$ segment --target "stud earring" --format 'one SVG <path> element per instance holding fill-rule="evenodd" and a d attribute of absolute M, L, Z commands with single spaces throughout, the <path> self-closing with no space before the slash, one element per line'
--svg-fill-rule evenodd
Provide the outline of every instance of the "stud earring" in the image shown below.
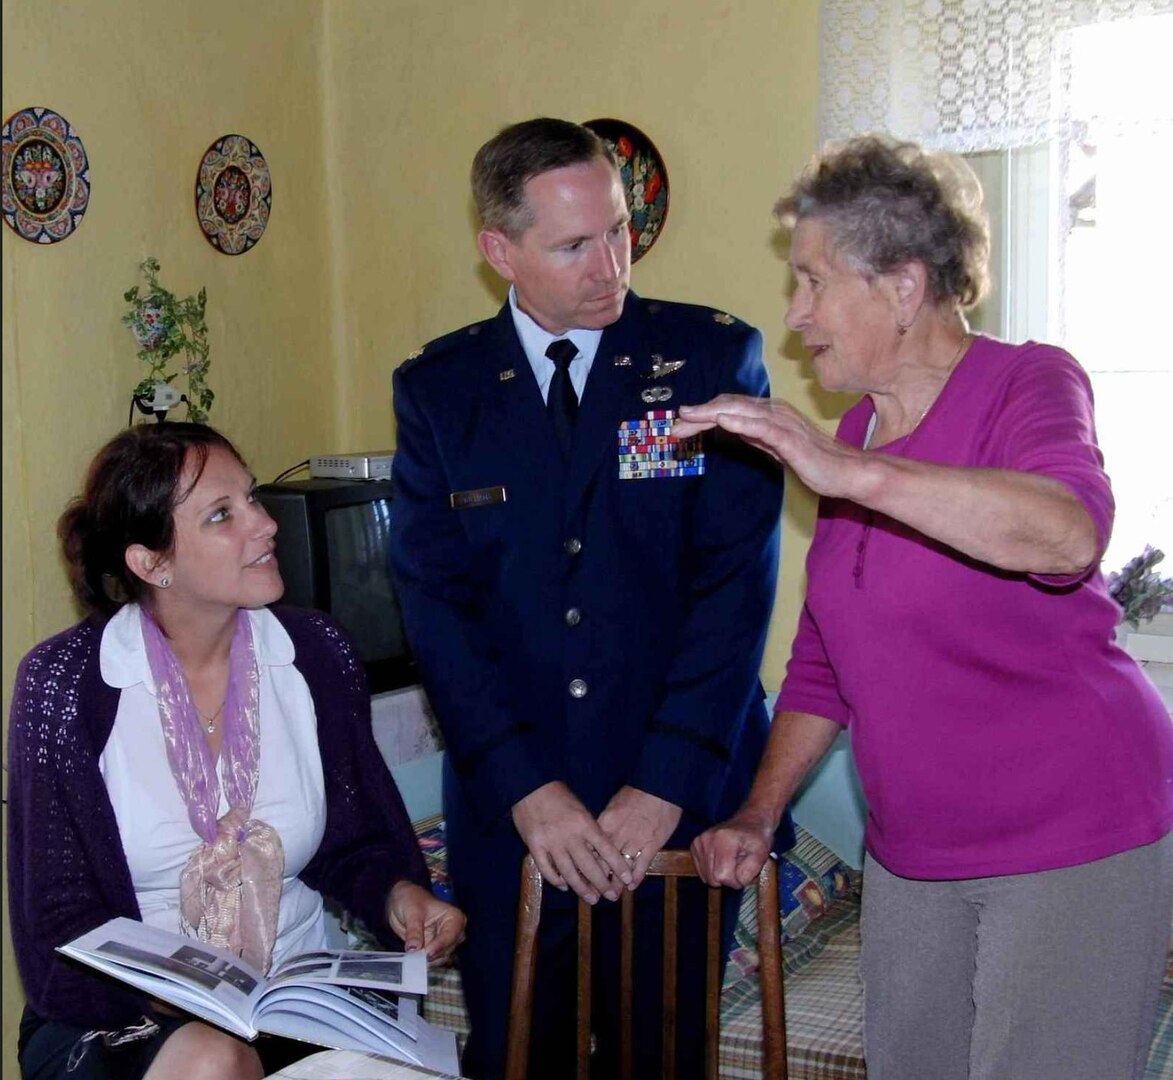
<path fill-rule="evenodd" d="M 905 336 L 909 328 L 908 325 L 897 322 L 896 327 L 898 335 L 902 337 Z"/>
<path fill-rule="evenodd" d="M 168 588 L 171 583 L 171 579 L 165 576 L 159 580 L 159 586 L 162 588 Z"/>

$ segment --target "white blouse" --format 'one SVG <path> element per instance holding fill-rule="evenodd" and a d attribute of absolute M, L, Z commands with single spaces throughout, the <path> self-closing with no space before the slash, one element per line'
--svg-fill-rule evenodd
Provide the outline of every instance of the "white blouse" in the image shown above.
<path fill-rule="evenodd" d="M 137 605 L 127 604 L 105 626 L 100 649 L 100 669 L 104 682 L 121 691 L 115 723 L 98 763 L 115 813 L 143 922 L 179 933 L 179 876 L 187 860 L 199 843 L 169 766 Z M 294 646 L 283 626 L 268 609 L 249 610 L 260 681 L 260 772 L 251 816 L 269 823 L 281 836 L 285 861 L 278 927 L 273 953 L 274 968 L 287 956 L 327 946 L 322 897 L 296 877 L 318 850 L 325 827 L 325 794 L 314 707 L 307 684 L 293 664 Z M 222 783 L 219 816 L 229 810 Z"/>

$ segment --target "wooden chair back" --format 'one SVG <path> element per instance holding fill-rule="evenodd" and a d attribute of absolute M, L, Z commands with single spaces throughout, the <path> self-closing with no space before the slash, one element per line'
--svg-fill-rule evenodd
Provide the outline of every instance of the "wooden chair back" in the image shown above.
<path fill-rule="evenodd" d="M 786 1043 L 777 862 L 771 857 L 759 873 L 757 897 L 762 1016 L 763 1077 L 767 1080 L 787 1080 Z M 525 1080 L 527 1076 L 543 880 L 531 855 L 523 860 L 515 952 L 505 1080 Z M 665 878 L 663 934 L 663 1079 L 675 1080 L 677 1016 L 676 1005 L 678 878 L 699 876 L 688 850 L 663 850 L 652 861 L 646 874 Z M 706 951 L 705 1061 L 707 1080 L 718 1079 L 721 975 L 721 889 L 713 887 L 708 892 Z M 625 889 L 621 896 L 620 993 L 620 1080 L 633 1080 L 634 1042 L 633 1017 L 634 895 Z M 578 906 L 576 1080 L 589 1079 L 591 1030 L 591 954 L 592 906 L 580 900 Z"/>

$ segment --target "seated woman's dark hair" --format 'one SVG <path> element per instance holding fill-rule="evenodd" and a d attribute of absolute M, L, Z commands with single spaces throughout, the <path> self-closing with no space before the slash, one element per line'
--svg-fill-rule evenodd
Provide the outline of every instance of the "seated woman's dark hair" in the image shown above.
<path fill-rule="evenodd" d="M 924 152 L 917 144 L 869 134 L 832 146 L 814 160 L 774 209 L 783 227 L 792 230 L 801 219 L 814 218 L 827 224 L 834 245 L 867 273 L 884 273 L 912 260 L 922 261 L 928 272 L 928 289 L 935 301 L 953 300 L 962 311 L 979 303 L 988 286 L 989 230 L 980 183 L 968 165 L 956 155 Z"/>
<path fill-rule="evenodd" d="M 88 609 L 109 614 L 128 602 L 141 600 L 148 586 L 126 566 L 125 551 L 137 543 L 156 553 L 170 553 L 174 543 L 173 511 L 199 479 L 211 447 L 221 447 L 244 464 L 240 454 L 227 438 L 207 425 L 183 422 L 141 424 L 121 432 L 98 451 L 88 470 L 82 493 L 73 500 L 59 519 L 57 530 L 75 596 Z M 189 460 L 192 465 L 190 481 L 180 489 Z"/>

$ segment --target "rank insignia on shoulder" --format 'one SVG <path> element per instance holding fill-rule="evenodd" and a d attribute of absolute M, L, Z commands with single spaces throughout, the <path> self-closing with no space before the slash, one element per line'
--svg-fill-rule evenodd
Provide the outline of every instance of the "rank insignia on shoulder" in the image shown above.
<path fill-rule="evenodd" d="M 658 379 L 676 372 L 686 364 L 685 360 L 666 361 L 660 354 L 652 354 L 652 367 L 645 377 L 649 379 Z"/>
<path fill-rule="evenodd" d="M 713 314 L 714 321 L 723 325 L 732 325 L 736 320 L 732 315 L 722 312 L 717 312 Z"/>
<path fill-rule="evenodd" d="M 450 507 L 456 509 L 472 508 L 507 502 L 507 492 L 504 486 L 499 485 L 490 487 L 450 493 Z"/>
<path fill-rule="evenodd" d="M 516 373 L 514 368 L 510 368 L 498 372 L 498 379 L 503 382 L 508 381 L 514 378 Z"/>
<path fill-rule="evenodd" d="M 415 360 L 424 354 L 424 347 L 419 347 L 407 355 L 406 360 Z"/>

